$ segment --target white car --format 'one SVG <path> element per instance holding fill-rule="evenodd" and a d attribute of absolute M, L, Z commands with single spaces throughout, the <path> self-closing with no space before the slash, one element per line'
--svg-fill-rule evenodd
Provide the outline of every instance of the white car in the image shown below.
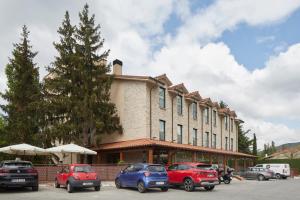
<path fill-rule="evenodd" d="M 266 164 L 259 164 L 254 167 L 269 169 L 273 171 L 275 175 L 276 178 L 279 179 L 285 179 L 290 176 L 290 165 L 288 164 L 279 164 L 273 163 L 270 163 Z"/>

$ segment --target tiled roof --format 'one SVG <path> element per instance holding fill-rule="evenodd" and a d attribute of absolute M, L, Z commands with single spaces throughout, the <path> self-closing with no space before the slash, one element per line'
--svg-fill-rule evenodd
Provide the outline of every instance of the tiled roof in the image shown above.
<path fill-rule="evenodd" d="M 255 158 L 255 156 L 243 153 L 238 152 L 228 151 L 217 149 L 213 149 L 204 147 L 196 146 L 185 144 L 179 144 L 166 141 L 153 140 L 144 138 L 146 139 L 140 139 L 124 141 L 112 143 L 104 144 L 100 145 L 100 147 L 92 149 L 95 150 L 108 150 L 123 149 L 127 149 L 143 147 L 161 147 L 177 149 L 184 150 L 196 151 L 203 152 L 219 154 L 224 154 L 228 155 L 246 157 L 251 158 Z"/>
<path fill-rule="evenodd" d="M 199 101 L 202 99 L 202 98 L 199 93 L 198 91 L 193 91 L 195 92 L 191 92 L 185 95 L 187 98 L 193 98 Z"/>
<path fill-rule="evenodd" d="M 162 82 L 164 82 L 168 85 L 166 86 L 171 86 L 173 84 L 167 76 L 166 74 L 161 74 L 163 75 L 160 75 L 154 78 Z"/>
<path fill-rule="evenodd" d="M 188 91 L 184 85 L 183 83 L 175 85 L 169 87 L 168 89 L 171 90 L 176 90 L 181 92 L 185 94 L 189 93 L 188 92 Z"/>

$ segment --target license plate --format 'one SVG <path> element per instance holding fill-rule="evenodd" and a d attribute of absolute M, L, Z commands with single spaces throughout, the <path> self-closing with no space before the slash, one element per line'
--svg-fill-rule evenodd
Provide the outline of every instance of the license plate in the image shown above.
<path fill-rule="evenodd" d="M 164 182 L 156 182 L 156 185 L 164 185 Z"/>
<path fill-rule="evenodd" d="M 84 186 L 94 185 L 92 184 L 94 183 L 86 182 L 88 183 L 83 183 Z"/>
<path fill-rule="evenodd" d="M 215 175 L 212 174 L 208 174 L 208 177 L 213 177 Z"/>
<path fill-rule="evenodd" d="M 21 182 L 25 182 L 25 179 L 12 179 L 11 182 L 17 183 Z"/>

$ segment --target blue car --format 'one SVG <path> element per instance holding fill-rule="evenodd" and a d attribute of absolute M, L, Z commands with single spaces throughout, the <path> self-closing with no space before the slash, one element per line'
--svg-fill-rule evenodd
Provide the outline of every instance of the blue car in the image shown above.
<path fill-rule="evenodd" d="M 168 177 L 167 173 L 165 169 L 162 165 L 155 164 L 151 164 L 140 163 L 136 164 L 132 164 L 120 172 L 117 176 L 115 180 L 115 184 L 118 189 L 125 187 L 128 187 L 137 188 L 140 193 L 144 193 L 149 188 L 159 188 L 163 191 L 168 191 L 169 186 L 168 185 Z"/>

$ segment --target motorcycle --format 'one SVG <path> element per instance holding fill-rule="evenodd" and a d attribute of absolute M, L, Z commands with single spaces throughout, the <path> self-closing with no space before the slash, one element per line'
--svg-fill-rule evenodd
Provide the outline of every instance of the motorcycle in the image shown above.
<path fill-rule="evenodd" d="M 232 172 L 235 170 L 231 168 L 228 168 L 227 171 L 227 173 L 223 173 L 223 171 L 221 168 L 218 172 L 219 176 L 218 175 L 219 183 L 220 185 L 223 181 L 225 185 L 226 184 L 230 184 L 230 183 L 232 179 Z"/>

